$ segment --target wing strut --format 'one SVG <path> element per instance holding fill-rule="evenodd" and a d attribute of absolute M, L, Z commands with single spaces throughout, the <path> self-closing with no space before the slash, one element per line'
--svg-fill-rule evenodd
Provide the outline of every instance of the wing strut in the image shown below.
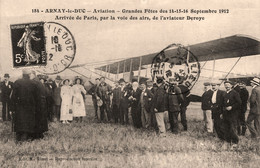
<path fill-rule="evenodd" d="M 140 81 L 141 69 L 142 61 L 142 57 L 140 57 L 139 67 L 138 76 L 138 84 Z"/>
<path fill-rule="evenodd" d="M 119 72 L 120 62 L 118 62 L 117 71 L 116 78 L 116 82 L 118 79 Z"/>
<path fill-rule="evenodd" d="M 233 69 L 237 64 L 241 58 L 240 56 L 238 59 L 230 70 L 227 74 L 224 79 L 224 81 L 223 79 L 220 85 L 224 82 L 225 79 L 226 80 L 228 76 Z"/>
<path fill-rule="evenodd" d="M 130 64 L 130 69 L 129 82 L 133 82 L 131 80 L 133 79 L 131 77 L 132 73 L 132 69 L 133 59 L 131 59 Z"/>
<path fill-rule="evenodd" d="M 211 82 L 213 82 L 215 70 L 215 57 L 213 60 L 213 69 L 212 73 Z"/>

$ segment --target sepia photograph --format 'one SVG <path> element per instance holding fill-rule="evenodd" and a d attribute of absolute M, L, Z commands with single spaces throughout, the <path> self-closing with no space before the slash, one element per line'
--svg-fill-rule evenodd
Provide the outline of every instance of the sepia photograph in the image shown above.
<path fill-rule="evenodd" d="M 118 0 L 0 0 L 0 164 L 0 168 L 15 167 L 27 168 L 44 167 L 61 168 L 65 167 L 122 168 L 170 168 L 174 167 L 187 168 L 259 168 L 260 161 L 260 0 L 132 0 L 128 1 Z"/>

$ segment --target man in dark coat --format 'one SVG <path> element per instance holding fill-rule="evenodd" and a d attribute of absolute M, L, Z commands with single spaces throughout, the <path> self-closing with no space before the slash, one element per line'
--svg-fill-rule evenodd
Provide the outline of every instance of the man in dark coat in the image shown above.
<path fill-rule="evenodd" d="M 223 115 L 223 108 L 224 96 L 225 92 L 219 89 L 220 82 L 219 81 L 215 81 L 211 83 L 212 87 L 212 91 L 213 91 L 211 100 L 212 106 L 211 105 L 212 117 L 214 125 L 215 132 L 216 132 L 218 137 L 222 140 L 224 140 L 224 132 L 223 123 L 223 119 L 220 118 L 221 115 Z"/>
<path fill-rule="evenodd" d="M 129 97 L 131 106 L 131 113 L 134 127 L 139 128 L 143 127 L 142 126 L 141 114 L 140 103 L 140 98 L 142 91 L 138 86 L 139 86 L 138 82 L 133 82 L 132 85 L 133 89 L 131 93 L 131 96 Z"/>
<path fill-rule="evenodd" d="M 182 96 L 183 94 L 183 99 L 184 99 L 182 103 L 181 104 L 180 109 L 181 107 L 180 117 L 181 115 L 181 122 L 183 126 L 185 132 L 186 130 L 187 132 L 188 127 L 187 123 L 186 114 L 187 108 L 190 102 L 190 90 L 185 85 L 181 84 L 177 86 L 181 89 Z"/>
<path fill-rule="evenodd" d="M 53 95 L 52 95 L 54 103 L 53 104 L 53 114 L 55 119 L 53 120 L 57 121 L 60 121 L 60 115 L 61 99 L 61 94 L 60 96 L 61 88 L 61 82 L 62 80 L 60 76 L 58 74 L 55 80 L 52 85 L 53 93 Z"/>
<path fill-rule="evenodd" d="M 119 84 L 117 81 L 115 84 L 115 87 L 112 92 L 112 109 L 114 118 L 114 122 L 117 123 L 118 123 L 118 121 L 120 118 L 120 107 L 119 109 L 120 105 L 120 91 L 121 87 L 120 89 Z"/>
<path fill-rule="evenodd" d="M 157 124 L 155 115 L 154 110 L 153 106 L 152 108 L 151 106 L 151 127 L 155 129 L 157 129 Z M 149 79 L 146 81 L 147 85 L 147 89 L 150 90 L 153 95 L 155 94 L 155 90 L 154 85 L 155 84 L 157 87 L 156 83 L 153 83 L 154 82 L 150 79 Z"/>
<path fill-rule="evenodd" d="M 43 138 L 43 133 L 47 131 L 48 131 L 48 123 L 47 102 L 47 98 L 46 100 L 47 95 L 47 91 L 44 85 L 44 76 L 39 74 L 37 78 L 36 73 L 35 71 L 32 71 L 30 78 L 34 81 L 37 87 L 37 106 L 35 119 L 36 121 L 34 138 L 37 139 Z"/>
<path fill-rule="evenodd" d="M 126 83 L 124 79 L 122 77 L 119 81 L 120 85 L 120 90 L 121 88 L 120 93 L 120 122 L 123 126 L 124 124 L 128 125 L 129 123 L 129 119 L 128 115 L 129 115 L 128 109 L 129 105 L 129 98 L 131 95 L 131 90 L 132 90 L 129 85 L 126 85 Z"/>
<path fill-rule="evenodd" d="M 205 124 L 205 129 L 206 129 L 208 133 L 213 133 L 213 127 L 212 114 L 211 107 L 212 103 L 211 101 L 213 93 L 213 92 L 210 87 L 211 87 L 209 82 L 205 82 L 204 85 L 204 91 L 205 91 L 202 96 L 201 99 L 201 107 L 203 111 L 203 113 Z"/>
<path fill-rule="evenodd" d="M 97 99 L 101 99 L 103 103 L 100 108 L 100 119 L 102 122 L 105 121 L 105 112 L 107 116 L 107 120 L 110 122 L 112 118 L 111 114 L 110 103 L 110 96 L 112 92 L 112 89 L 110 85 L 105 82 L 105 77 L 101 77 L 100 80 L 100 84 L 98 85 L 97 94 L 98 95 Z"/>
<path fill-rule="evenodd" d="M 46 79 L 44 85 L 47 91 L 47 98 L 46 96 L 47 105 L 48 119 L 51 123 L 53 120 L 53 105 L 54 101 L 52 96 L 53 94 L 53 83 L 52 79 L 48 79 L 47 81 Z"/>
<path fill-rule="evenodd" d="M 163 80 L 162 78 L 157 78 L 157 82 L 158 88 L 155 93 L 153 103 L 154 101 L 154 110 L 158 127 L 160 136 L 166 137 L 164 136 L 166 136 L 165 132 L 166 133 L 165 117 L 167 117 L 168 103 L 168 95 L 164 87 Z"/>
<path fill-rule="evenodd" d="M 35 133 L 36 119 L 37 104 L 38 96 L 38 90 L 37 85 L 34 81 L 30 80 L 30 76 L 29 76 L 31 72 L 27 70 L 23 70 L 23 75 L 22 79 L 19 79 L 15 81 L 13 89 L 12 98 L 11 96 L 12 104 L 12 109 L 11 109 L 14 113 L 14 132 L 16 132 L 16 140 L 19 141 L 24 141 L 28 140 L 31 136 L 31 135 Z"/>
<path fill-rule="evenodd" d="M 241 108 L 238 118 L 238 135 L 243 135 L 244 137 L 246 130 L 245 113 L 246 113 L 247 109 L 247 102 L 249 97 L 249 93 L 247 89 L 246 90 L 246 86 L 245 82 L 241 82 L 239 83 L 240 89 L 240 94 L 239 92 L 241 100 L 242 101 Z M 242 133 L 241 130 L 241 126 L 242 128 Z"/>
<path fill-rule="evenodd" d="M 256 78 L 258 77 L 254 78 L 250 81 L 251 85 L 253 88 L 251 95 L 249 101 L 250 99 L 250 109 L 249 114 L 247 118 L 247 123 L 246 121 L 249 130 L 253 139 L 254 138 L 260 137 L 260 78 Z M 253 126 L 253 122 L 254 120 L 254 124 Z"/>
<path fill-rule="evenodd" d="M 180 107 L 184 100 L 183 96 L 181 92 L 181 90 L 175 83 L 173 86 L 172 84 L 168 90 L 168 92 L 169 98 L 168 96 L 169 103 L 168 101 L 169 108 L 168 112 L 169 120 L 171 127 L 171 129 L 172 133 L 177 134 L 178 134 L 179 130 L 178 123 L 178 116 L 181 111 L 181 109 Z"/>
<path fill-rule="evenodd" d="M 154 107 L 151 112 L 152 112 L 151 117 L 152 122 L 151 120 L 151 126 L 156 130 L 158 131 L 158 128 L 155 114 L 154 109 Z M 153 85 L 151 89 L 151 91 L 153 94 L 154 96 L 156 92 L 158 87 L 156 83 L 153 83 Z"/>
<path fill-rule="evenodd" d="M 144 80 L 141 84 L 141 87 L 142 91 L 140 97 L 140 102 L 141 116 L 142 124 L 143 128 L 149 128 L 151 125 L 151 114 L 153 105 L 152 101 L 154 96 L 150 90 L 146 88 L 146 83 Z"/>
<path fill-rule="evenodd" d="M 226 91 L 224 95 L 223 110 L 223 114 L 225 133 L 225 140 L 228 142 L 236 144 L 240 141 L 239 140 L 237 133 L 237 125 L 238 115 L 240 111 L 241 103 L 242 103 L 241 100 L 239 93 L 233 89 L 232 88 L 232 83 L 229 81 L 225 81 L 224 84 Z"/>
<path fill-rule="evenodd" d="M 97 119 L 99 119 L 98 116 L 98 112 L 97 97 L 97 90 L 98 86 L 100 83 L 100 79 L 98 78 L 95 79 L 95 84 L 89 89 L 88 94 L 92 95 L 92 100 L 95 112 L 95 119 L 99 120 Z"/>
<path fill-rule="evenodd" d="M 10 76 L 8 75 L 10 74 L 5 74 L 4 77 L 4 81 L 0 83 L 2 84 L 0 85 L 2 93 L 1 93 L 2 109 L 2 117 L 3 121 L 8 121 L 6 120 L 10 121 L 11 120 L 10 111 L 10 107 L 9 109 L 10 103 L 10 97 L 13 87 L 13 83 L 9 81 Z"/>

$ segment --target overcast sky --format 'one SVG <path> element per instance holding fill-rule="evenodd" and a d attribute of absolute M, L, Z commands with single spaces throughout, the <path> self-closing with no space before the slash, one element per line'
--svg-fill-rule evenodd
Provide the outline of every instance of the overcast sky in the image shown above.
<path fill-rule="evenodd" d="M 64 0 L 60 1 L 48 0 L 0 0 L 0 38 L 1 77 L 5 72 L 13 73 L 18 72 L 12 68 L 12 58 L 10 32 L 10 24 L 44 21 L 53 21 L 58 22 L 64 25 L 71 31 L 75 38 L 77 46 L 77 53 L 73 65 L 82 63 L 86 63 L 120 58 L 134 57 L 157 52 L 172 43 L 180 43 L 184 45 L 189 45 L 212 40 L 237 34 L 244 34 L 260 39 L 260 1 L 256 0 L 193 0 L 182 1 L 172 0 L 135 0 L 131 1 L 119 0 Z M 43 10 L 52 8 L 79 9 L 93 10 L 94 9 L 113 9 L 121 11 L 123 9 L 153 9 L 157 10 L 164 9 L 229 9 L 229 14 L 202 14 L 198 15 L 194 14 L 190 16 L 205 16 L 205 21 L 117 21 L 85 21 L 55 20 L 55 15 L 64 16 L 69 14 L 52 14 L 48 13 L 40 14 L 31 14 L 34 7 Z M 259 63 L 260 59 L 259 55 L 242 58 L 232 72 L 246 74 L 247 73 L 260 72 L 260 68 Z M 228 71 L 237 59 L 230 59 L 228 60 L 221 60 L 216 62 L 216 70 Z M 80 15 L 96 16 L 109 15 L 117 16 L 124 15 L 129 16 L 132 14 L 124 14 L 120 13 L 114 14 L 98 14 L 88 13 Z M 202 71 L 202 76 L 210 76 L 212 72 Z M 210 61 L 204 68 L 212 68 L 212 64 Z M 156 14 L 144 14 L 147 16 L 153 16 Z M 176 16 L 182 16 L 181 14 Z M 222 74 L 216 74 L 217 76 Z"/>

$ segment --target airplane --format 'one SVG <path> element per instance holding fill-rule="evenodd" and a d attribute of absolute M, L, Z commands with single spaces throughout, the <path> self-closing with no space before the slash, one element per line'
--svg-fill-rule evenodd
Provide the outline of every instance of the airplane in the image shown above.
<path fill-rule="evenodd" d="M 260 54 L 260 40 L 250 36 L 238 34 L 231 36 L 217 39 L 213 40 L 192 45 L 186 46 L 184 47 L 188 48 L 189 52 L 196 56 L 198 62 L 205 62 L 200 67 L 201 72 L 204 68 L 205 64 L 209 61 L 214 61 L 213 65 L 211 81 L 214 77 L 215 65 L 215 60 L 231 58 L 239 58 L 235 62 L 231 69 L 227 72 L 224 78 L 218 79 L 223 81 L 229 79 L 229 80 L 234 80 L 228 77 L 231 72 L 236 65 L 242 57 L 252 56 Z M 98 65 L 103 64 L 102 66 L 99 66 L 93 69 L 88 68 L 89 63 L 81 64 L 68 67 L 72 71 L 86 78 L 90 82 L 86 82 L 86 87 L 89 88 L 93 85 L 94 80 L 86 76 L 78 70 L 75 69 L 79 68 L 89 72 L 90 72 L 98 77 L 102 76 L 106 78 L 108 83 L 113 84 L 116 80 L 117 82 L 120 75 L 127 81 L 131 82 L 134 80 L 138 81 L 146 80 L 149 78 L 147 74 L 148 72 L 148 68 L 150 68 L 154 58 L 162 52 L 159 52 L 130 58 L 122 58 L 114 60 L 107 60 L 95 63 Z M 178 52 L 178 48 L 169 49 L 163 51 L 166 56 L 169 60 L 172 55 L 176 55 Z M 146 70 L 146 75 L 142 76 L 141 73 L 142 70 Z M 251 78 L 245 78 L 247 85 Z"/>
<path fill-rule="evenodd" d="M 133 80 L 139 81 L 146 80 L 149 78 L 147 74 L 148 70 L 156 56 L 162 52 L 159 52 L 125 59 L 121 58 L 113 60 L 104 60 L 95 64 L 98 65 L 104 64 L 103 66 L 99 66 L 93 69 L 88 66 L 94 63 L 87 63 L 76 65 L 70 66 L 68 69 L 78 74 L 83 77 L 87 81 L 85 84 L 86 89 L 89 89 L 94 83 L 95 77 L 99 77 L 102 76 L 106 78 L 108 83 L 112 84 L 120 79 L 117 78 L 123 74 L 123 78 L 130 83 Z M 203 70 L 206 63 L 212 60 L 214 61 L 212 72 L 212 79 L 215 69 L 214 65 L 216 60 L 220 59 L 233 58 L 238 58 L 232 67 L 229 72 L 226 72 L 226 77 L 219 79 L 223 81 L 228 79 L 232 81 L 236 79 L 227 78 L 228 76 L 239 61 L 241 57 L 251 56 L 260 54 L 260 40 L 250 36 L 237 34 L 232 36 L 222 38 L 192 45 L 186 46 L 191 53 L 197 57 L 198 62 L 204 62 L 204 64 L 200 66 L 200 69 Z M 178 47 L 173 49 L 165 50 L 166 57 L 171 58 L 169 57 L 178 53 Z M 244 78 L 240 77 L 239 79 L 245 81 L 248 85 L 251 78 Z M 141 74 L 141 70 L 146 70 L 146 75 L 142 76 Z M 82 70 L 86 71 L 91 74 L 91 77 L 84 74 L 88 73 L 83 73 Z"/>
<path fill-rule="evenodd" d="M 188 46 L 187 47 L 192 54 L 196 56 L 199 62 L 206 62 L 201 67 L 201 71 L 205 65 L 207 61 L 230 58 L 238 58 L 238 59 L 227 74 L 224 80 L 226 80 L 228 76 L 239 61 L 241 57 L 251 56 L 260 54 L 260 42 L 258 39 L 245 35 L 235 35 L 227 37 L 218 39 L 206 42 L 196 44 Z M 152 53 L 146 55 L 130 58 L 129 58 L 101 66 L 96 68 L 96 70 L 102 71 L 106 73 L 114 74 L 127 73 L 131 72 L 138 71 L 138 75 L 140 75 L 140 71 L 146 66 L 151 65 L 154 59 L 158 53 Z M 170 56 L 177 54 L 178 48 L 170 49 L 165 52 L 166 58 L 170 58 Z M 130 81 L 133 76 L 128 76 Z"/>

